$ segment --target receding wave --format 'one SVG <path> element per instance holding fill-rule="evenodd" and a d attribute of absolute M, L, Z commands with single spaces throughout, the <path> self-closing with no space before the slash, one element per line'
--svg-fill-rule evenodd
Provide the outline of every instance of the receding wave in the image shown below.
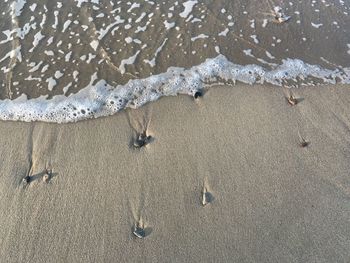
<path fill-rule="evenodd" d="M 203 63 L 188 69 L 171 67 L 164 73 L 143 79 L 130 80 L 126 85 L 111 86 L 104 80 L 97 80 L 96 74 L 92 76 L 89 85 L 75 94 L 69 96 L 59 95 L 49 99 L 45 96 L 28 100 L 25 94 L 14 100 L 7 99 L 0 101 L 0 116 L 2 120 L 38 121 L 64 123 L 111 115 L 126 108 L 137 108 L 149 102 L 154 101 L 164 96 L 175 96 L 179 94 L 185 94 L 193 96 L 196 92 L 209 88 L 212 84 L 230 84 L 234 86 L 237 82 L 249 84 L 271 84 L 277 86 L 304 85 L 321 84 L 350 84 L 350 68 L 332 70 L 323 68 L 317 65 L 312 65 L 297 59 L 285 59 L 282 64 L 272 69 L 267 69 L 257 65 L 240 65 L 232 63 L 224 55 L 220 55 L 215 58 L 208 59 Z"/>

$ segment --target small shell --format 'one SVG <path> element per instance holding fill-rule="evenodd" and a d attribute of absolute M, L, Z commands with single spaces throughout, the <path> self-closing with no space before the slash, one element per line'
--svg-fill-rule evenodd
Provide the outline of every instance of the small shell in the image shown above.
<path fill-rule="evenodd" d="M 292 95 L 290 95 L 287 99 L 288 103 L 292 106 L 296 105 L 298 102 L 298 100 Z"/>
<path fill-rule="evenodd" d="M 138 225 L 135 225 L 133 233 L 137 238 L 143 239 L 146 235 L 144 228 Z"/>
<path fill-rule="evenodd" d="M 26 176 L 22 179 L 22 180 L 25 185 L 28 185 L 30 183 L 31 179 L 32 178 L 28 175 Z"/>
<path fill-rule="evenodd" d="M 202 192 L 202 205 L 205 206 L 211 202 L 212 202 L 213 198 L 212 194 L 210 192 L 209 193 L 205 187 Z"/>
<path fill-rule="evenodd" d="M 51 177 L 49 173 L 45 173 L 43 176 L 43 181 L 47 183 L 50 179 L 50 177 Z"/>
<path fill-rule="evenodd" d="M 140 148 L 144 146 L 145 146 L 145 141 L 143 140 L 137 139 L 133 142 L 135 143 L 133 144 L 135 148 Z"/>
<path fill-rule="evenodd" d="M 276 16 L 276 20 L 280 23 L 283 23 L 289 21 L 291 17 L 289 16 Z"/>
<path fill-rule="evenodd" d="M 290 16 L 286 16 L 283 11 L 281 7 L 274 7 L 273 13 L 275 14 L 275 19 L 278 23 L 282 23 L 287 22 L 291 18 Z"/>
<path fill-rule="evenodd" d="M 303 138 L 300 144 L 300 146 L 304 148 L 308 146 L 310 143 L 304 139 Z"/>
<path fill-rule="evenodd" d="M 206 193 L 203 193 L 202 198 L 202 205 L 204 206 L 208 204 L 206 196 Z"/>
<path fill-rule="evenodd" d="M 140 134 L 136 140 L 134 141 L 133 146 L 136 148 L 141 148 L 145 146 L 151 142 L 152 138 L 152 136 L 148 136 L 145 134 Z"/>

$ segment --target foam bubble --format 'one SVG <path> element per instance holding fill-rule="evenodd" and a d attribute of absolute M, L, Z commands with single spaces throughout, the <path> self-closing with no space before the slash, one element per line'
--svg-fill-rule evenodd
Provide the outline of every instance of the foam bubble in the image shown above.
<path fill-rule="evenodd" d="M 95 73 L 91 78 L 90 84 L 79 92 L 68 97 L 60 95 L 48 100 L 46 96 L 28 100 L 25 95 L 13 100 L 6 100 L 0 101 L 0 119 L 4 120 L 36 121 L 63 123 L 71 122 L 111 115 L 127 107 L 137 108 L 149 102 L 154 101 L 163 96 L 175 96 L 179 94 L 187 94 L 192 96 L 198 91 L 209 87 L 209 84 L 232 83 L 240 82 L 249 84 L 262 83 L 269 83 L 280 87 L 287 81 L 299 84 L 310 84 L 312 78 L 317 80 L 321 83 L 335 83 L 350 84 L 350 69 L 336 70 L 325 69 L 315 65 L 311 65 L 297 59 L 287 59 L 280 65 L 272 69 L 267 69 L 257 65 L 240 65 L 230 62 L 222 54 L 215 58 L 209 59 L 197 66 L 187 69 L 171 67 L 165 73 L 151 76 L 145 79 L 130 80 L 126 85 L 110 86 L 105 80 L 100 80 L 93 84 L 97 78 Z"/>

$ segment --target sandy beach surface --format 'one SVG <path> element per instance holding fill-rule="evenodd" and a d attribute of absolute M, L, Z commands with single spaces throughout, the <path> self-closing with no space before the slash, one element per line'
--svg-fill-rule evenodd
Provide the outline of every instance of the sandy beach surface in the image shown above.
<path fill-rule="evenodd" d="M 308 87 L 291 90 L 300 101 L 296 106 L 290 106 L 285 99 L 288 92 L 274 86 L 239 86 L 212 88 L 199 101 L 183 95 L 177 98 L 163 98 L 137 110 L 128 110 L 111 117 L 64 125 L 37 123 L 1 122 L 0 127 L 0 256 L 1 262 L 349 262 L 350 258 L 350 147 L 350 97 L 349 86 Z M 134 137 L 145 129 L 155 139 L 145 148 L 135 149 L 130 145 Z M 135 223 L 145 227 L 145 238 L 140 239 L 132 234 Z M 43 172 L 49 165 L 52 169 L 52 176 L 48 182 L 43 182 Z M 203 188 L 210 196 L 208 205 L 202 206 Z M 29 185 L 22 182 L 26 175 L 30 176 Z M 301 148 L 302 137 L 310 144 Z"/>
<path fill-rule="evenodd" d="M 228 0 L 206 1 L 191 0 L 143 1 L 79 0 L 63 1 L 39 0 L 1 0 L 0 8 L 0 120 L 0 139 L 0 263 L 121 262 L 261 262 L 350 263 L 350 15 L 350 1 L 331 1 Z M 145 147 L 133 147 L 136 138 L 143 133 L 150 136 Z"/>

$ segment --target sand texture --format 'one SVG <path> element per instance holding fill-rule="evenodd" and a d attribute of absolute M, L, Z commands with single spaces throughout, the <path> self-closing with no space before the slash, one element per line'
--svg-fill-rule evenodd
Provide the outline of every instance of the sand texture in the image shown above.
<path fill-rule="evenodd" d="M 164 98 L 141 109 L 126 111 L 111 117 L 64 125 L 0 122 L 0 167 L 0 262 L 349 262 L 350 256 L 350 161 L 350 97 L 349 86 L 304 88 L 297 89 L 292 92 L 301 102 L 291 107 L 283 97 L 288 93 L 281 88 L 257 86 L 216 87 L 208 91 L 203 98 L 196 101 L 189 97 Z M 130 146 L 136 133 L 145 130 L 155 138 L 146 148 L 134 149 Z M 132 234 L 135 223 L 144 225 L 146 238 L 140 239 Z M 43 182 L 43 172 L 49 165 L 53 170 L 48 182 Z M 306 148 L 300 146 L 301 136 L 309 143 Z M 22 181 L 27 174 L 31 177 L 28 185 Z M 203 206 L 203 190 L 206 194 L 207 205 Z"/>

